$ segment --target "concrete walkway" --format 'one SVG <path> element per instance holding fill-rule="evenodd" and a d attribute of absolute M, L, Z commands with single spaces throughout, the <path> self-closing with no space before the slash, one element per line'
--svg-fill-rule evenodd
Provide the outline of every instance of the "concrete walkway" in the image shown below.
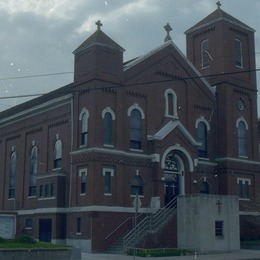
<path fill-rule="evenodd" d="M 236 252 L 228 253 L 214 254 L 192 255 L 188 256 L 166 257 L 135 257 L 136 260 L 152 259 L 163 260 L 189 260 L 193 259 L 200 260 L 237 260 L 241 259 L 248 260 L 260 260 L 260 250 L 248 250 L 244 249 Z M 82 260 L 132 260 L 135 258 L 132 256 L 122 255 L 102 254 L 98 254 L 82 253 Z"/>

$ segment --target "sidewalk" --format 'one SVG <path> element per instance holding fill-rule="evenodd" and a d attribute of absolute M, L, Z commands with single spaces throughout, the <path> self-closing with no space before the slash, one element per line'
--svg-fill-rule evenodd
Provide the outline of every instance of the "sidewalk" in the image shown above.
<path fill-rule="evenodd" d="M 136 260 L 154 259 L 161 260 L 189 260 L 193 259 L 200 260 L 238 260 L 242 259 L 247 260 L 260 260 L 260 250 L 251 250 L 243 249 L 236 252 L 228 253 L 215 254 L 191 255 L 187 256 L 167 257 L 135 257 Z M 82 253 L 82 260 L 133 260 L 134 258 L 133 256 L 108 254 L 98 254 Z"/>

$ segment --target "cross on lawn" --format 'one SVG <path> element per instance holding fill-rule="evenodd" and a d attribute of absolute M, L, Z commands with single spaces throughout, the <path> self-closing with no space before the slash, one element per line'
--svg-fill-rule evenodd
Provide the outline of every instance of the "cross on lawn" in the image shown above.
<path fill-rule="evenodd" d="M 97 30 L 100 30 L 101 26 L 103 25 L 100 21 L 99 19 L 95 24 L 97 25 Z"/>
<path fill-rule="evenodd" d="M 220 1 L 219 0 L 216 4 L 217 4 L 218 8 L 219 10 L 221 5 Z"/>
<path fill-rule="evenodd" d="M 218 213 L 222 212 L 221 211 L 221 208 L 222 204 L 220 200 L 219 199 L 216 203 L 216 204 L 218 207 Z"/>

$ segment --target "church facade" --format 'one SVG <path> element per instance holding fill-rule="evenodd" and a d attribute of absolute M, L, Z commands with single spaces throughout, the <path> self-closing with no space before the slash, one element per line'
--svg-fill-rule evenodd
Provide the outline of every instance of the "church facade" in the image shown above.
<path fill-rule="evenodd" d="M 203 234 L 212 238 L 212 249 L 217 246 L 213 240 L 230 239 L 229 234 L 234 235 L 237 242 L 241 239 L 260 239 L 260 217 L 260 170 L 257 107 L 257 93 L 254 36 L 255 30 L 223 11 L 218 3 L 217 9 L 185 32 L 187 41 L 187 58 L 170 39 L 170 25 L 165 26 L 167 36 L 164 43 L 148 53 L 127 62 L 122 61 L 124 49 L 101 30 L 101 23 L 97 22 L 97 30 L 74 51 L 75 62 L 73 83 L 0 113 L 0 153 L 2 157 L 0 183 L 2 192 L 0 196 L 0 209 L 3 214 L 14 214 L 16 218 L 16 234 L 27 233 L 42 241 L 72 244 L 90 252 L 107 250 L 118 238 L 125 238 L 132 228 L 136 209 L 132 202 L 138 197 L 138 216 L 142 219 L 166 208 L 175 208 L 166 224 L 154 232 L 157 239 L 141 239 L 138 246 L 166 246 L 170 247 L 185 246 L 202 248 L 189 242 L 183 234 L 183 226 L 187 232 L 191 232 L 183 220 L 193 206 L 201 212 L 197 217 L 208 219 L 212 234 Z M 212 215 L 202 215 L 214 208 Z M 193 237 L 198 240 L 199 229 Z M 235 227 L 236 233 L 230 233 Z M 237 249 L 237 243 L 231 249 Z M 203 229 L 203 222 L 198 228 Z"/>

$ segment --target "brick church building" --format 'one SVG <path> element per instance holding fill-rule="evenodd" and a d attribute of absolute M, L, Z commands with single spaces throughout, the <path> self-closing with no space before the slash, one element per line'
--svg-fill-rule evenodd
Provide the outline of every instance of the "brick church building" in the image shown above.
<path fill-rule="evenodd" d="M 84 251 L 107 251 L 120 237 L 124 248 L 131 247 L 131 232 L 137 204 L 138 213 L 137 224 L 148 221 L 155 224 L 143 232 L 136 241 L 136 245 L 146 247 L 153 246 L 175 247 L 182 246 L 205 250 L 238 249 L 239 239 L 260 239 L 260 196 L 260 170 L 257 107 L 257 93 L 254 36 L 255 30 L 223 11 L 218 1 L 217 9 L 186 31 L 187 57 L 182 53 L 171 39 L 169 23 L 165 27 L 167 35 L 164 42 L 154 50 L 127 62 L 122 61 L 124 49 L 101 30 L 101 23 L 97 21 L 97 30 L 75 50 L 74 81 L 68 85 L 0 113 L 0 155 L 2 159 L 0 165 L 0 216 L 16 215 L 16 235 L 27 233 L 39 240 L 80 246 Z M 198 243 L 200 236 L 212 242 L 211 248 L 204 249 Z M 226 246 L 233 238 L 235 245 L 231 248 Z M 191 233 L 195 241 L 187 241 Z M 201 221 L 201 226 L 190 228 Z M 207 223 L 206 233 L 201 231 Z M 167 218 L 160 217 L 161 211 Z M 132 203 L 136 198 L 138 203 Z"/>

